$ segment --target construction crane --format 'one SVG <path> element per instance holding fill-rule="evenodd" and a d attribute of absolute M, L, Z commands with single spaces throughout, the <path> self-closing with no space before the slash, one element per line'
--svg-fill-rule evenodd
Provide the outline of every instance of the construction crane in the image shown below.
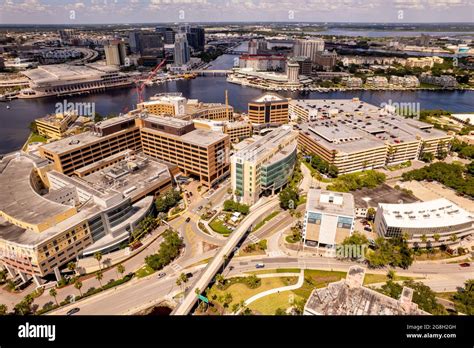
<path fill-rule="evenodd" d="M 145 81 L 143 81 L 140 85 L 139 81 L 136 82 L 137 86 L 136 88 L 137 94 L 137 103 L 141 103 L 144 101 L 143 98 L 143 92 L 147 83 L 152 80 L 152 79 L 164 64 L 166 61 L 166 59 L 163 59 L 150 73 L 147 77 Z"/>

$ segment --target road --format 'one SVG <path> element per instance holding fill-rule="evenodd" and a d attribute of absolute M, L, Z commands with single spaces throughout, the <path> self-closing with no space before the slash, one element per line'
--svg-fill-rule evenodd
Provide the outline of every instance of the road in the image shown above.
<path fill-rule="evenodd" d="M 274 198 L 253 209 L 248 216 L 244 219 L 240 225 L 229 237 L 225 245 L 223 245 L 208 265 L 200 278 L 193 284 L 189 293 L 185 297 L 183 301 L 176 309 L 173 313 L 175 315 L 184 315 L 189 313 L 192 309 L 197 299 L 196 292 L 202 292 L 212 280 L 225 261 L 225 257 L 231 254 L 234 249 L 248 230 L 253 224 L 256 219 L 275 207 L 278 203 L 278 199 Z"/>
<path fill-rule="evenodd" d="M 99 295 L 87 299 L 52 312 L 51 314 L 64 314 L 73 307 L 81 308 L 79 314 L 84 315 L 119 314 L 130 314 L 132 309 L 142 307 L 148 303 L 162 299 L 176 291 L 180 290 L 175 284 L 178 273 L 171 272 L 164 278 L 160 279 L 155 275 L 137 281 Z M 231 271 L 225 273 L 226 277 L 237 275 L 254 270 L 257 263 L 264 263 L 266 269 L 289 268 L 301 268 L 343 271 L 347 271 L 354 263 L 325 258 L 305 257 L 301 258 L 291 257 L 279 257 L 271 258 L 262 256 L 258 257 L 235 258 L 229 264 Z M 455 291 L 458 286 L 462 286 L 463 282 L 472 277 L 472 271 L 460 267 L 456 264 L 415 264 L 407 270 L 397 269 L 397 274 L 401 276 L 424 277 L 429 279 L 418 279 L 428 285 L 433 286 L 435 291 Z M 367 272 L 386 274 L 387 269 L 367 271 Z M 198 278 L 204 269 L 193 271 L 194 277 Z M 194 294 L 194 290 L 190 289 L 187 294 Z M 209 256 L 203 254 L 202 259 Z M 166 271 L 170 271 L 169 267 Z"/>

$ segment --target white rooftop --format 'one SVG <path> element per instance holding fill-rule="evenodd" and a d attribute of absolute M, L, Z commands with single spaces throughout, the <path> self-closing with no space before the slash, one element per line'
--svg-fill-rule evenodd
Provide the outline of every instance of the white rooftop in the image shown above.
<path fill-rule="evenodd" d="M 403 204 L 378 204 L 383 210 L 384 218 L 388 226 L 404 228 L 430 228 L 443 227 L 453 225 L 457 225 L 470 222 L 474 224 L 474 216 L 470 213 L 445 198 L 441 198 L 432 201 Z"/>

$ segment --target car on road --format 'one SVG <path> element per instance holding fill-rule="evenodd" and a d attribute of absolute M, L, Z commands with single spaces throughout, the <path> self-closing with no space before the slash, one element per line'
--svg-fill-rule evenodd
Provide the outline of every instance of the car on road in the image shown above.
<path fill-rule="evenodd" d="M 166 276 L 166 273 L 164 272 L 160 272 L 158 275 L 158 279 L 160 279 Z"/>
<path fill-rule="evenodd" d="M 66 313 L 66 315 L 68 315 L 69 316 L 74 314 L 80 311 L 80 309 L 76 307 L 74 308 L 73 308 Z"/>
<path fill-rule="evenodd" d="M 189 272 L 190 273 L 186 273 L 186 277 L 189 278 L 193 277 L 193 273 Z"/>
<path fill-rule="evenodd" d="M 258 263 L 254 266 L 258 269 L 261 268 L 263 268 L 266 266 L 262 263 Z"/>
<path fill-rule="evenodd" d="M 187 217 L 185 221 L 187 222 L 185 223 L 189 223 L 191 219 L 190 217 Z"/>
<path fill-rule="evenodd" d="M 464 262 L 465 263 L 461 263 L 460 266 L 461 267 L 470 267 L 470 263 Z"/>
<path fill-rule="evenodd" d="M 197 209 L 197 211 L 198 211 L 202 210 L 203 206 L 199 206 Z"/>

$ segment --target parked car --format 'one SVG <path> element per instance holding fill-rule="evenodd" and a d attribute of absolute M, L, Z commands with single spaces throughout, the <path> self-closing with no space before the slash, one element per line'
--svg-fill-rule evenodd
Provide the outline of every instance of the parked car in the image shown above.
<path fill-rule="evenodd" d="M 203 206 L 199 206 L 197 209 L 197 211 L 198 211 L 202 210 Z"/>
<path fill-rule="evenodd" d="M 186 273 L 186 277 L 189 278 L 193 277 L 193 275 L 190 271 L 189 273 Z"/>
<path fill-rule="evenodd" d="M 187 222 L 185 223 L 189 223 L 191 219 L 190 217 L 187 217 L 185 221 Z"/>
<path fill-rule="evenodd" d="M 364 229 L 366 231 L 371 232 L 372 230 L 373 229 L 369 226 L 365 226 Z"/>
<path fill-rule="evenodd" d="M 80 309 L 76 307 L 74 308 L 73 308 L 66 313 L 66 315 L 68 315 L 69 316 L 74 314 L 80 311 Z"/>
<path fill-rule="evenodd" d="M 158 278 L 160 279 L 166 276 L 166 273 L 164 272 L 162 272 L 158 274 Z"/>
<path fill-rule="evenodd" d="M 464 262 L 466 263 L 462 263 L 461 262 L 460 267 L 470 267 L 470 263 Z"/>
<path fill-rule="evenodd" d="M 141 242 L 136 242 L 131 245 L 130 246 L 130 250 L 133 251 L 137 249 L 143 245 Z"/>
<path fill-rule="evenodd" d="M 259 268 L 263 268 L 266 266 L 262 263 L 257 263 L 255 267 L 258 269 Z"/>

